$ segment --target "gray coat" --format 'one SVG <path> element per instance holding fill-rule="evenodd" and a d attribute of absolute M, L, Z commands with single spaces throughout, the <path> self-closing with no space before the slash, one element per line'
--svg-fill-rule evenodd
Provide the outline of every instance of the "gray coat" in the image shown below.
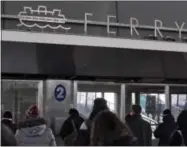
<path fill-rule="evenodd" d="M 56 146 L 56 143 L 55 138 L 53 134 L 51 129 L 46 126 L 45 120 L 40 118 L 41 119 L 36 119 L 28 120 L 20 124 L 15 136 L 17 141 L 18 146 Z"/>

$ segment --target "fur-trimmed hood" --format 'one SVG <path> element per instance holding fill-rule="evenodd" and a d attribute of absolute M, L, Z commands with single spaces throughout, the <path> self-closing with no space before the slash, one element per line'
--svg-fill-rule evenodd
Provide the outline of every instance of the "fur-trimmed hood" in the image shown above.
<path fill-rule="evenodd" d="M 37 118 L 35 119 L 29 119 L 25 121 L 20 123 L 18 127 L 19 131 L 25 135 L 23 136 L 38 136 L 42 135 L 45 131 L 47 127 L 46 125 L 46 121 L 42 118 Z"/>
<path fill-rule="evenodd" d="M 39 118 L 35 119 L 29 119 L 25 121 L 20 123 L 19 125 L 15 136 L 17 141 L 18 146 L 56 146 L 56 143 L 55 138 L 52 131 L 48 126 L 47 128 L 46 121 L 42 118 Z"/>

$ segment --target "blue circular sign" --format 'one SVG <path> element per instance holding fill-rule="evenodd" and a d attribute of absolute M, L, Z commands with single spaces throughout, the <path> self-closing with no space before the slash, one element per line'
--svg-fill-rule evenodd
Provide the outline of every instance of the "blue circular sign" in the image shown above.
<path fill-rule="evenodd" d="M 66 90 L 64 86 L 60 84 L 61 85 L 57 85 L 54 91 L 54 93 L 56 100 L 60 102 L 61 101 L 63 101 L 66 97 Z"/>

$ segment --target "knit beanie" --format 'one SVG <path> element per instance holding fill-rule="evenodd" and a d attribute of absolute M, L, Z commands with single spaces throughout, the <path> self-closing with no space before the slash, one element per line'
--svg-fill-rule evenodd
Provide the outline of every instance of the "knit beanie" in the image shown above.
<path fill-rule="evenodd" d="M 26 113 L 27 117 L 38 117 L 40 112 L 39 111 L 38 107 L 36 106 L 38 105 L 31 105 L 28 109 Z"/>

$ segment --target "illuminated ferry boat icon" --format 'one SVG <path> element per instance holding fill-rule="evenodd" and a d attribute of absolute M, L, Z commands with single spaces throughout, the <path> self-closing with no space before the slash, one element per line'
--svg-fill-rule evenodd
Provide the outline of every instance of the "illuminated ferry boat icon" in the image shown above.
<path fill-rule="evenodd" d="M 51 11 L 47 11 L 47 7 L 45 6 L 38 6 L 38 9 L 34 10 L 30 7 L 24 7 L 24 11 L 19 12 L 18 17 L 20 22 L 21 23 L 17 25 L 20 26 L 25 26 L 30 28 L 35 27 L 41 28 L 42 29 L 47 28 L 56 29 L 60 28 L 66 30 L 72 29 L 69 27 L 65 27 L 61 25 L 66 23 L 66 19 L 64 15 L 62 14 L 60 9 L 54 9 Z"/>

